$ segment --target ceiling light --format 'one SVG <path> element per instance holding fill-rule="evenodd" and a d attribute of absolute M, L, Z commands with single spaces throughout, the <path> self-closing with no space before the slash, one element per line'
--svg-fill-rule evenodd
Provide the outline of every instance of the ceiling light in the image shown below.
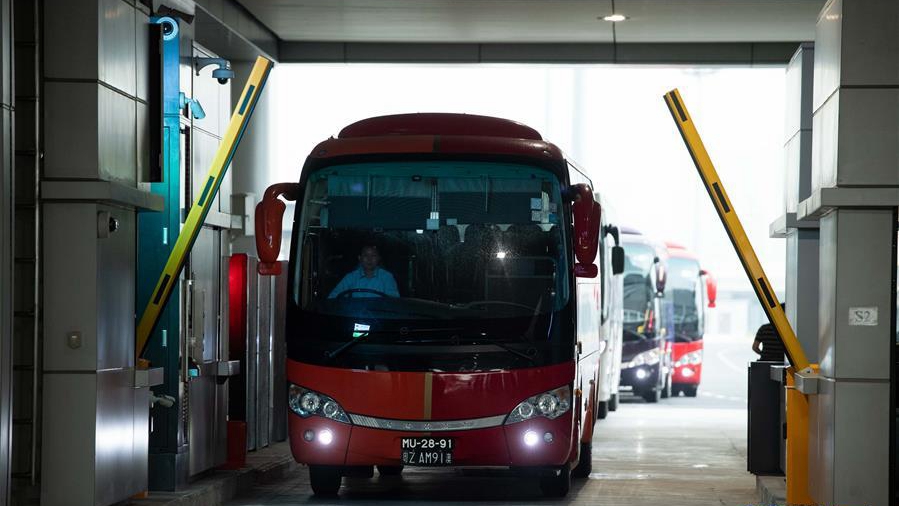
<path fill-rule="evenodd" d="M 611 22 L 619 22 L 627 20 L 628 18 L 627 16 L 620 14 L 613 14 L 611 15 L 602 17 L 603 20 Z"/>

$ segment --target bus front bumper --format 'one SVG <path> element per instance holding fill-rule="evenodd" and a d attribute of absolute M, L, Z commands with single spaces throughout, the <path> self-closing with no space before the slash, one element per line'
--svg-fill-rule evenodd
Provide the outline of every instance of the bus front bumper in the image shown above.
<path fill-rule="evenodd" d="M 402 439 L 420 437 L 453 438 L 452 463 L 442 465 L 456 467 L 509 467 L 560 466 L 569 461 L 572 454 L 572 415 L 570 411 L 557 419 L 536 418 L 514 424 L 467 430 L 439 432 L 409 432 L 371 428 L 337 422 L 317 416 L 302 418 L 291 412 L 289 419 L 290 444 L 293 455 L 297 462 L 313 465 L 331 465 L 364 466 L 377 465 L 394 466 L 403 465 Z"/>

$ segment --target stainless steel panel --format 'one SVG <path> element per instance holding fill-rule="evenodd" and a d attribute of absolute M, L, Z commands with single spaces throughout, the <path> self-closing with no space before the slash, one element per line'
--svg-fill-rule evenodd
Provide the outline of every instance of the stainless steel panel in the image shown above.
<path fill-rule="evenodd" d="M 218 238 L 220 232 L 203 227 L 199 233 L 191 254 L 190 269 L 195 291 L 203 291 L 203 329 L 202 362 L 218 361 L 219 329 L 220 252 Z"/>
<path fill-rule="evenodd" d="M 135 152 L 136 158 L 135 162 L 136 170 L 136 178 L 138 182 L 144 182 L 149 181 L 149 159 L 148 155 L 150 147 L 149 144 L 149 132 L 150 128 L 149 121 L 149 113 L 147 105 L 135 100 L 136 112 L 136 148 Z"/>
<path fill-rule="evenodd" d="M 80 409 L 90 412 L 95 411 L 96 423 L 93 443 L 95 447 L 94 474 L 93 480 L 95 497 L 92 504 L 103 505 L 116 503 L 140 491 L 136 488 L 134 464 L 147 458 L 145 453 L 140 459 L 134 455 L 134 445 L 137 440 L 147 441 L 147 432 L 137 434 L 134 427 L 135 415 L 135 390 L 133 386 L 133 371 L 129 369 L 102 370 L 96 373 L 96 400 Z M 54 411 L 56 417 L 64 417 L 63 412 Z M 78 437 L 73 432 L 68 432 L 69 437 Z"/>
<path fill-rule="evenodd" d="M 132 388 L 133 413 L 132 417 L 133 425 L 132 452 L 132 460 L 129 467 L 130 477 L 130 483 L 133 491 L 130 495 L 148 490 L 149 472 L 149 436 L 150 430 L 149 401 L 151 392 L 150 387 Z"/>
<path fill-rule="evenodd" d="M 841 55 L 841 86 L 853 86 L 857 85 L 872 86 L 899 86 L 899 35 L 899 3 L 894 0 L 870 0 L 862 2 L 849 0 L 843 2 L 842 10 L 840 47 Z"/>
<path fill-rule="evenodd" d="M 836 93 L 821 107 L 817 109 L 813 116 L 812 143 L 812 191 L 822 188 L 836 186 L 837 180 L 837 171 L 839 138 L 840 128 L 839 124 L 840 104 L 840 95 Z"/>
<path fill-rule="evenodd" d="M 258 309 L 258 343 L 256 377 L 256 390 L 257 436 L 256 440 L 257 448 L 268 446 L 270 442 L 272 401 L 272 393 L 271 389 L 272 379 L 272 327 L 273 315 L 272 310 L 273 278 L 269 276 L 259 276 L 258 285 L 259 304 Z"/>
<path fill-rule="evenodd" d="M 13 56 L 14 52 L 13 27 L 13 9 L 10 0 L 4 0 L 0 5 L 0 34 L 4 34 L 0 38 L 0 100 L 3 104 L 12 105 L 13 101 L 13 81 L 12 77 L 14 60 Z"/>
<path fill-rule="evenodd" d="M 97 278 L 94 282 L 97 286 L 97 351 L 97 369 L 106 369 L 120 367 L 133 367 L 135 352 L 134 346 L 135 336 L 135 306 L 136 218 L 133 210 L 97 205 L 98 213 L 105 213 L 118 224 L 118 229 L 102 239 L 88 238 L 97 241 Z M 94 223 L 98 222 L 95 216 Z"/>
<path fill-rule="evenodd" d="M 825 376 L 832 376 L 834 369 L 836 338 L 836 315 L 834 311 L 837 299 L 836 286 L 834 282 L 837 274 L 837 213 L 831 213 L 820 219 L 819 240 L 819 278 L 820 282 L 818 296 L 819 315 L 818 324 L 818 357 L 821 374 Z"/>
<path fill-rule="evenodd" d="M 216 375 L 222 378 L 226 378 L 240 374 L 240 361 L 236 360 L 228 360 L 216 362 Z"/>
<path fill-rule="evenodd" d="M 189 474 L 193 476 L 214 466 L 216 462 L 215 432 L 216 428 L 216 376 L 201 376 L 192 379 L 189 383 L 189 396 L 190 400 L 189 415 Z"/>
<path fill-rule="evenodd" d="M 98 157 L 98 85 L 94 83 L 48 82 L 44 83 L 44 115 L 43 119 L 44 131 L 44 175 L 49 178 L 84 179 L 92 179 L 97 177 Z"/>
<path fill-rule="evenodd" d="M 839 138 L 837 176 L 836 184 L 840 186 L 875 185 L 899 185 L 899 112 L 899 89 L 860 89 L 842 88 L 839 92 Z M 893 56 L 899 62 L 899 57 Z"/>
<path fill-rule="evenodd" d="M 99 169 L 99 177 L 103 179 L 120 181 L 134 185 L 137 177 L 136 160 L 137 153 L 136 130 L 136 112 L 134 100 L 102 86 L 98 86 L 98 108 L 97 112 L 98 120 L 97 140 Z"/>
<path fill-rule="evenodd" d="M 42 396 L 43 406 L 41 476 L 41 506 L 94 505 L 95 443 L 97 388 L 97 377 L 93 374 L 44 374 Z"/>
<path fill-rule="evenodd" d="M 812 229 L 799 229 L 791 232 L 787 237 L 786 313 L 810 361 L 817 364 L 818 350 L 818 315 L 819 231 Z"/>
<path fill-rule="evenodd" d="M 149 17 L 139 10 L 136 10 L 135 17 L 135 70 L 136 74 L 135 83 L 135 94 L 137 98 L 147 101 L 149 92 L 148 90 L 149 54 Z"/>
<path fill-rule="evenodd" d="M 834 490 L 832 502 L 827 504 L 848 505 L 890 506 L 891 502 L 888 494 L 890 479 L 890 428 L 895 414 L 890 412 L 890 381 L 864 382 L 836 380 L 834 384 L 833 411 L 834 424 L 833 435 L 832 475 L 827 476 L 832 481 Z"/>
<path fill-rule="evenodd" d="M 287 403 L 286 348 L 286 306 L 288 290 L 288 266 L 286 261 L 282 261 L 282 273 L 275 278 L 275 295 L 273 305 L 272 334 L 272 355 L 273 359 L 272 368 L 272 442 L 283 441 L 287 439 L 287 422 L 288 418 Z"/>
<path fill-rule="evenodd" d="M 214 432 L 212 436 L 212 442 L 214 449 L 212 457 L 213 459 L 213 466 L 218 466 L 226 462 L 228 449 L 227 443 L 228 387 L 228 383 L 216 381 L 214 385 L 215 391 L 215 419 Z"/>
<path fill-rule="evenodd" d="M 785 85 L 784 108 L 785 112 L 784 121 L 784 130 L 785 140 L 789 140 L 800 130 L 801 118 L 802 65 L 803 61 L 803 53 L 799 48 L 785 69 Z"/>
<path fill-rule="evenodd" d="M 833 483 L 832 479 L 834 458 L 834 396 L 835 384 L 832 379 L 823 378 L 817 395 L 809 396 L 809 451 L 808 455 L 809 475 L 809 490 L 816 504 L 833 505 Z"/>
<path fill-rule="evenodd" d="M 255 258 L 248 258 L 247 309 L 246 377 L 246 401 L 247 445 L 248 450 L 253 450 L 257 448 L 257 413 L 255 407 L 257 403 L 257 383 L 258 345 L 258 281 L 259 277 L 256 273 L 257 262 Z"/>
<path fill-rule="evenodd" d="M 135 38 L 135 12 L 134 7 L 120 0 L 99 0 L 97 7 L 99 19 L 96 37 L 98 38 L 98 53 L 96 57 L 98 62 L 98 79 L 131 96 L 136 95 Z"/>
<path fill-rule="evenodd" d="M 842 18 L 843 0 L 831 0 L 824 7 L 818 17 L 815 35 L 814 93 L 813 102 L 813 108 L 816 112 L 824 103 L 840 86 L 842 31 Z"/>
<path fill-rule="evenodd" d="M 43 329 L 44 370 L 96 370 L 97 350 L 98 283 L 97 258 L 97 218 L 98 206 L 92 204 L 44 203 L 43 208 L 43 306 L 44 314 L 53 316 L 43 319 Z M 77 349 L 68 346 L 67 337 L 70 332 L 81 332 L 81 345 Z"/>
<path fill-rule="evenodd" d="M 784 194 L 784 213 L 795 213 L 797 209 L 799 201 L 799 188 L 800 168 L 801 160 L 800 156 L 801 148 L 801 132 L 797 130 L 796 134 L 784 145 L 784 177 L 785 181 Z"/>
<path fill-rule="evenodd" d="M 13 348 L 12 343 L 13 329 L 11 324 L 13 320 L 12 259 L 12 245 L 13 231 L 9 225 L 12 221 L 13 207 L 13 198 L 12 182 L 13 170 L 12 157 L 13 149 L 11 137 L 12 115 L 6 108 L 0 111 L 0 246 L 0 299 L 0 501 L 6 501 L 9 494 L 9 478 L 11 450 L 12 415 L 11 411 L 13 398 L 12 393 Z M 11 79 L 4 77 L 0 84 L 5 92 L 11 88 Z M 2 0 L 0 4 L 4 15 L 10 12 L 9 0 Z M 4 42 L 11 45 L 11 39 Z M 4 16 L 8 24 L 8 16 Z M 5 30 L 4 34 L 11 33 Z"/>
<path fill-rule="evenodd" d="M 42 41 L 44 73 L 46 77 L 57 78 L 96 79 L 98 75 L 98 26 L 101 18 L 98 13 L 96 0 L 80 0 L 76 2 L 69 0 L 45 0 L 41 10 L 43 18 Z"/>
<path fill-rule="evenodd" d="M 839 209 L 823 220 L 821 234 L 822 247 L 821 266 L 821 300 L 830 304 L 820 306 L 828 325 L 822 326 L 819 347 L 822 353 L 821 374 L 830 378 L 877 379 L 889 380 L 891 367 L 890 356 L 895 330 L 891 326 L 892 274 L 894 267 L 892 246 L 895 230 L 892 209 L 874 210 Z M 867 308 L 877 308 L 879 317 L 876 325 L 851 325 L 849 321 L 850 308 Z M 823 275 L 832 272 L 835 276 L 828 278 Z"/>

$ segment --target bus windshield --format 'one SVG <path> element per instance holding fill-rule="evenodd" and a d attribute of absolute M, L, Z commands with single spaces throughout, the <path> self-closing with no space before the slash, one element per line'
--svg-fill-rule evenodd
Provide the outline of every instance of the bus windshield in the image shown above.
<path fill-rule="evenodd" d="M 627 242 L 625 246 L 625 267 L 623 283 L 623 326 L 624 330 L 623 339 L 627 341 L 634 341 L 653 336 L 655 323 L 654 304 L 655 292 L 653 285 L 652 271 L 655 261 L 655 253 L 652 247 L 646 244 Z"/>
<path fill-rule="evenodd" d="M 668 278 L 666 288 L 666 297 L 672 304 L 674 308 L 674 326 L 676 342 L 689 342 L 703 338 L 703 312 L 704 306 L 701 275 L 699 263 L 694 259 L 673 257 L 668 260 Z"/>
<path fill-rule="evenodd" d="M 295 225 L 298 229 L 293 258 L 293 302 L 301 320 L 295 345 L 304 360 L 335 366 L 397 370 L 462 370 L 533 365 L 559 359 L 551 349 L 566 344 L 553 315 L 568 306 L 568 260 L 559 180 L 551 172 L 519 164 L 435 161 L 366 163 L 329 166 L 309 175 Z M 359 340 L 332 357 L 335 348 Z"/>

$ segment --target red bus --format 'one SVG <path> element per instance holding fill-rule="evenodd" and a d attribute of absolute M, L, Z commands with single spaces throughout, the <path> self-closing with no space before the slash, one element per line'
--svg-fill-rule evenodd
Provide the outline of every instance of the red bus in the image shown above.
<path fill-rule="evenodd" d="M 598 254 L 616 234 L 592 192 L 592 181 L 534 129 L 508 120 L 462 114 L 407 114 L 372 118 L 353 123 L 312 150 L 297 182 L 270 186 L 256 210 L 256 230 L 261 274 L 277 272 L 284 204 L 278 196 L 297 201 L 291 239 L 286 325 L 290 449 L 298 462 L 308 464 L 312 489 L 315 494 L 335 494 L 346 475 L 399 474 L 404 466 L 503 467 L 537 477 L 546 496 L 565 496 L 573 476 L 590 471 L 604 305 L 612 303 L 603 293 L 603 279 L 623 270 L 623 251 L 617 244 L 609 249 L 609 270 L 597 260 Z"/>
<path fill-rule="evenodd" d="M 714 308 L 717 290 L 714 278 L 705 270 L 701 268 L 698 258 L 683 246 L 672 242 L 666 242 L 668 254 L 668 277 L 666 287 L 666 297 L 674 307 L 674 334 L 673 355 L 674 371 L 672 381 L 672 393 L 675 397 L 682 391 L 686 397 L 696 397 L 701 380 L 703 353 L 703 342 L 706 320 L 706 307 Z"/>

